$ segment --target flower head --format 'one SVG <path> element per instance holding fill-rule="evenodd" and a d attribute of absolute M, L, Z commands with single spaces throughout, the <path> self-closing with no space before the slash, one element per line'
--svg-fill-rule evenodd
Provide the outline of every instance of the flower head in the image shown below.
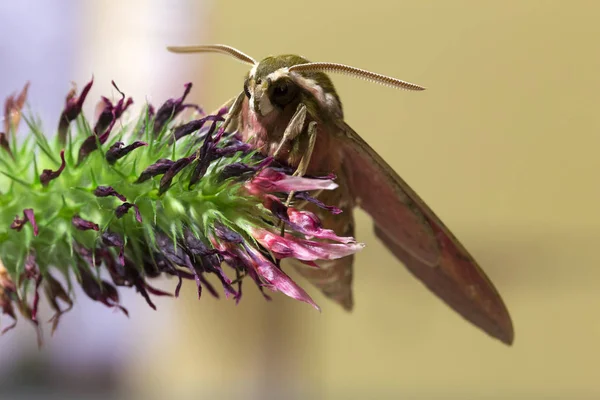
<path fill-rule="evenodd" d="M 335 212 L 339 211 L 315 200 L 309 193 L 314 190 L 333 190 L 338 186 L 331 177 L 292 177 L 292 169 L 263 156 L 221 128 L 227 109 L 206 117 L 198 106 L 183 103 L 192 86 L 187 84 L 181 97 L 168 100 L 155 113 L 149 104 L 137 121 L 128 120 L 127 108 L 134 101 L 122 94 L 117 103 L 102 97 L 102 107 L 95 121 L 88 121 L 80 112 L 91 86 L 90 81 L 78 97 L 72 90 L 59 120 L 59 133 L 53 141 L 46 139 L 33 119 L 28 124 L 37 140 L 24 140 L 14 152 L 0 151 L 0 312 L 12 320 L 10 327 L 17 321 L 16 309 L 38 327 L 40 294 L 44 294 L 55 313 L 50 320 L 54 332 L 60 319 L 75 304 L 67 288 L 75 279 L 92 300 L 129 314 L 120 301 L 118 287 L 132 287 L 156 310 L 152 297 L 173 295 L 150 286 L 148 279 L 170 275 L 178 279 L 173 296 L 178 296 L 183 280 L 194 280 L 199 298 L 205 291 L 218 298 L 221 293 L 237 302 L 242 298 L 242 279 L 248 275 L 268 299 L 265 288 L 318 307 L 313 299 L 281 269 L 280 260 L 292 257 L 310 264 L 317 260 L 328 260 L 350 255 L 363 247 L 353 239 L 323 228 L 316 214 L 286 206 L 283 202 L 293 190 L 299 197 Z M 200 112 L 200 118 L 177 124 L 174 118 L 189 106 Z M 206 277 L 210 274 L 216 277 L 222 289 L 215 288 Z M 72 136 L 66 140 L 73 120 Z"/>

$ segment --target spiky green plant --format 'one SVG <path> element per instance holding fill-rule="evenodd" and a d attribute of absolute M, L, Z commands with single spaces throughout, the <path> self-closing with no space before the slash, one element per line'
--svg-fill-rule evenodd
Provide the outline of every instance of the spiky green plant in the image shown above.
<path fill-rule="evenodd" d="M 133 100 L 122 95 L 116 103 L 102 97 L 103 107 L 93 125 L 80 111 L 91 86 L 89 81 L 78 97 L 75 90 L 69 93 L 56 133 L 51 139 L 46 135 L 39 121 L 22 113 L 28 86 L 17 96 L 8 97 L 5 106 L 4 133 L 0 133 L 0 310 L 15 321 L 5 331 L 16 325 L 16 310 L 39 327 L 37 311 L 42 288 L 56 313 L 51 320 L 55 329 L 61 315 L 73 306 L 71 288 L 76 281 L 90 298 L 128 313 L 120 303 L 116 286 L 134 287 L 154 309 L 150 295 L 171 295 L 148 285 L 147 279 L 166 274 L 178 277 L 177 296 L 183 278 L 196 280 L 199 296 L 203 287 L 217 297 L 217 292 L 205 278 L 206 273 L 215 273 L 228 296 L 240 301 L 242 278 L 248 274 L 261 288 L 266 287 L 317 307 L 313 300 L 280 269 L 279 259 L 293 257 L 312 265 L 314 260 L 338 258 L 354 253 L 363 246 L 350 238 L 342 238 L 323 228 L 314 214 L 284 206 L 283 201 L 292 190 L 304 199 L 316 202 L 306 191 L 335 189 L 336 185 L 328 178 L 306 178 L 292 176 L 293 170 L 264 157 L 237 139 L 235 132 L 226 134 L 222 126 L 227 110 L 223 109 L 212 115 L 205 115 L 199 107 L 183 103 L 192 86 L 188 83 L 181 98 L 167 100 L 158 110 L 147 104 L 139 118 L 129 121 L 122 117 Z M 30 132 L 17 139 L 17 129 L 22 118 Z M 176 117 L 187 107 L 195 111 L 185 122 Z M 230 278 L 221 268 L 224 260 L 236 277 Z M 285 225 L 285 235 L 281 235 L 280 223 Z"/>

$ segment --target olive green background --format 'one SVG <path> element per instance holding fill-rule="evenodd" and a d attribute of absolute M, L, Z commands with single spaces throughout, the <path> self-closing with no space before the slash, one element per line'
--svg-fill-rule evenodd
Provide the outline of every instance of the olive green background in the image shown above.
<path fill-rule="evenodd" d="M 398 91 L 341 75 L 333 77 L 344 104 L 347 121 L 400 173 L 443 219 L 478 260 L 500 291 L 513 317 L 517 339 L 510 349 L 466 323 L 410 276 L 373 236 L 368 216 L 358 212 L 358 239 L 368 245 L 357 257 L 355 284 L 356 311 L 349 315 L 310 288 L 323 313 L 279 295 L 269 304 L 248 284 L 242 304 L 204 298 L 198 304 L 191 289 L 167 338 L 141 355 L 132 378 L 149 393 L 212 393 L 219 398 L 240 393 L 252 398 L 320 398 L 599 398 L 600 343 L 600 189 L 599 185 L 600 101 L 599 2 L 554 1 L 370 1 L 366 2 L 322 1 L 282 2 L 255 0 L 244 2 L 215 2 L 209 18 L 202 16 L 201 34 L 180 44 L 207 42 L 231 44 L 258 59 L 271 54 L 297 53 L 315 61 L 343 62 L 427 86 L 428 91 L 417 93 Z M 180 77 L 196 81 L 204 90 L 202 101 L 212 109 L 240 90 L 247 67 L 220 55 L 184 56 L 191 70 L 202 65 L 203 72 Z M 164 53 L 159 61 L 182 57 Z"/>

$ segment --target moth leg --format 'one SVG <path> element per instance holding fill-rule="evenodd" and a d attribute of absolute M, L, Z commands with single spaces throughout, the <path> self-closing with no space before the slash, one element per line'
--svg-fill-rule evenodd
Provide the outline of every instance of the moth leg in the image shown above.
<path fill-rule="evenodd" d="M 274 159 L 278 156 L 285 143 L 290 142 L 297 138 L 302 132 L 306 118 L 307 110 L 306 106 L 302 103 L 300 103 L 285 130 L 281 140 L 273 155 Z M 308 165 L 308 161 L 310 161 L 310 155 L 314 147 L 314 139 L 309 139 L 309 149 L 302 158 L 297 169 L 294 173 L 294 175 L 303 175 Z M 287 208 L 293 198 L 294 192 L 290 192 L 285 204 Z M 285 224 L 282 220 L 280 227 L 281 231 L 281 236 L 284 236 Z M 312 122 L 309 126 L 309 136 L 311 131 L 311 125 L 316 125 L 316 123 Z M 313 129 L 314 131 L 316 138 L 316 129 Z"/>
<path fill-rule="evenodd" d="M 226 118 L 221 126 L 224 132 L 234 118 L 238 117 L 243 101 L 245 95 L 242 91 L 237 97 L 231 106 L 228 110 L 228 113 Z M 223 107 L 227 107 L 230 102 L 227 102 Z"/>
<path fill-rule="evenodd" d="M 308 145 L 306 151 L 302 157 L 295 172 L 294 172 L 293 176 L 303 176 L 306 172 L 309 165 L 316 141 L 317 133 L 317 124 L 315 121 L 311 121 L 308 126 Z M 287 200 L 285 204 L 287 208 L 288 207 L 292 199 L 295 192 L 291 191 L 288 196 Z"/>
<path fill-rule="evenodd" d="M 286 142 L 291 141 L 297 137 L 302 131 L 306 117 L 307 112 L 307 108 L 304 104 L 300 103 L 285 130 L 282 138 L 278 146 L 273 155 L 274 158 L 276 158 Z"/>
<path fill-rule="evenodd" d="M 294 171 L 293 176 L 302 176 L 306 173 L 314 148 L 316 142 L 317 132 L 317 123 L 314 121 L 310 121 L 308 128 L 308 145 L 306 151 L 302 157 L 295 172 Z M 289 207 L 295 193 L 295 191 L 290 191 L 290 192 L 285 203 L 285 207 Z M 282 220 L 281 227 L 281 236 L 284 236 L 285 224 Z"/>

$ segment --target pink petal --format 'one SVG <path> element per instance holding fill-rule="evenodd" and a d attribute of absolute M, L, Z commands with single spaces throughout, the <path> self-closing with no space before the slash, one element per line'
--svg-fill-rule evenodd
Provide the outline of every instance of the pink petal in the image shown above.
<path fill-rule="evenodd" d="M 288 234 L 284 237 L 264 229 L 254 229 L 253 235 L 261 245 L 273 252 L 279 258 L 293 257 L 304 261 L 329 260 L 341 258 L 355 253 L 363 248 L 365 244 L 352 242 L 350 243 L 330 243 L 301 239 Z"/>
<path fill-rule="evenodd" d="M 319 311 L 320 309 L 310 296 L 287 275 L 255 249 L 247 245 L 242 248 L 238 245 L 230 242 L 226 243 L 218 242 L 215 237 L 208 236 L 215 248 L 223 251 L 230 252 L 243 262 L 247 269 L 248 274 L 255 279 L 257 274 L 264 283 L 266 287 L 273 291 L 278 291 L 294 299 L 305 302 L 309 304 Z M 271 299 L 263 293 L 268 300 Z"/>
<path fill-rule="evenodd" d="M 279 268 L 264 257 L 264 256 L 254 249 L 247 247 L 247 251 L 252 260 L 251 264 L 257 273 L 267 284 L 266 286 L 273 291 L 279 291 L 290 297 L 300 301 L 305 302 L 313 306 L 316 310 L 321 311 L 320 308 L 307 293 Z"/>
<path fill-rule="evenodd" d="M 256 175 L 246 186 L 251 194 L 278 192 L 303 191 L 318 190 L 333 190 L 339 186 L 331 180 L 307 178 L 287 175 L 285 173 L 276 171 L 270 168 L 265 168 Z"/>
<path fill-rule="evenodd" d="M 290 207 L 287 212 L 290 222 L 294 224 L 298 228 L 301 233 L 305 234 L 308 238 L 315 237 L 322 239 L 326 239 L 348 244 L 356 241 L 353 237 L 343 237 L 339 236 L 332 230 L 323 228 L 319 219 L 314 213 L 306 211 L 300 211 Z"/>

